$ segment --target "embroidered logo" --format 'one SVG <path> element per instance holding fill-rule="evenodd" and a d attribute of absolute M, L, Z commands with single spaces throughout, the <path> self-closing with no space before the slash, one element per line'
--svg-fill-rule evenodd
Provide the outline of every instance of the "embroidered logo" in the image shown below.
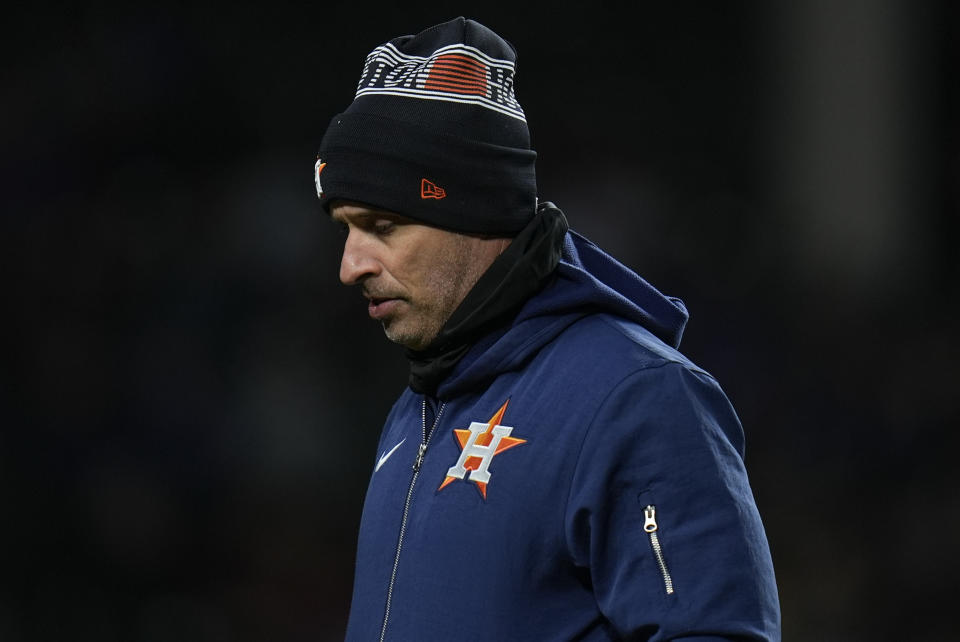
<path fill-rule="evenodd" d="M 469 480 L 475 483 L 483 498 L 486 499 L 487 486 L 491 478 L 489 470 L 493 457 L 511 448 L 526 443 L 525 439 L 510 437 L 513 427 L 499 425 L 509 402 L 509 398 L 487 423 L 473 421 L 468 429 L 455 429 L 454 433 L 461 449 L 461 454 L 456 464 L 448 469 L 446 477 L 438 489 L 439 491 L 457 479 L 466 480 L 469 474 Z"/>
<path fill-rule="evenodd" d="M 323 190 L 320 181 L 320 175 L 327 164 L 320 159 L 317 159 L 315 166 L 315 171 L 314 175 L 316 187 L 317 194 L 318 198 L 323 198 Z"/>
<path fill-rule="evenodd" d="M 443 188 L 424 178 L 421 182 L 421 199 L 436 199 L 438 200 L 446 197 L 446 193 Z"/>

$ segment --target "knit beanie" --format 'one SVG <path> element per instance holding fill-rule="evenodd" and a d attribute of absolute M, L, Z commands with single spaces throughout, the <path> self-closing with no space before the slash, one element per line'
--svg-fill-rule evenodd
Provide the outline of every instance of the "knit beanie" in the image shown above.
<path fill-rule="evenodd" d="M 460 17 L 413 35 L 401 36 L 375 48 L 367 57 L 353 102 L 332 120 L 322 140 L 315 167 L 316 191 L 325 210 L 335 198 L 354 201 L 407 216 L 422 223 L 459 232 L 514 237 L 536 213 L 535 152 L 531 150 L 525 115 L 514 94 L 516 51 L 506 40 L 478 22 Z"/>

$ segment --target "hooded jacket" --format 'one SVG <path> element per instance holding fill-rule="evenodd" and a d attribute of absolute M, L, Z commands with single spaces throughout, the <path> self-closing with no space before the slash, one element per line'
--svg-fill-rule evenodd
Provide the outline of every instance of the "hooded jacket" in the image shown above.
<path fill-rule="evenodd" d="M 392 408 L 381 435 L 361 520 L 348 640 L 448 641 L 453 640 L 779 640 L 779 607 L 771 557 L 743 464 L 744 436 L 738 417 L 716 381 L 676 350 L 688 315 L 679 300 L 669 298 L 572 230 L 564 238 L 561 260 L 543 288 L 523 305 L 511 323 L 478 340 L 438 386 L 435 399 L 406 389 Z"/>

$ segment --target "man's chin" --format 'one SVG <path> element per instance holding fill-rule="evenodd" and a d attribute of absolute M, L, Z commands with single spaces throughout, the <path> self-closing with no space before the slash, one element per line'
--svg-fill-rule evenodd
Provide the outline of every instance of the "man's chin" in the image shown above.
<path fill-rule="evenodd" d="M 433 339 L 426 340 L 422 332 L 415 332 L 402 328 L 402 324 L 398 323 L 394 320 L 384 320 L 382 324 L 385 335 L 392 342 L 411 350 L 418 351 L 425 350 Z"/>

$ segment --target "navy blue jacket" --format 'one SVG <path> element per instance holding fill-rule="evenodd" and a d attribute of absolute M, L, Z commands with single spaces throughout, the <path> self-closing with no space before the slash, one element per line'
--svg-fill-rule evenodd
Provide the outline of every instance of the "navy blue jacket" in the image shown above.
<path fill-rule="evenodd" d="M 744 438 L 740 422 L 717 382 L 676 350 L 687 315 L 682 303 L 665 296 L 585 239 L 569 231 L 555 277 L 523 307 L 513 324 L 476 344 L 430 400 L 407 389 L 392 408 L 381 437 L 362 517 L 347 640 L 449 641 L 572 640 L 779 640 L 779 606 L 770 553 L 743 463 Z"/>

